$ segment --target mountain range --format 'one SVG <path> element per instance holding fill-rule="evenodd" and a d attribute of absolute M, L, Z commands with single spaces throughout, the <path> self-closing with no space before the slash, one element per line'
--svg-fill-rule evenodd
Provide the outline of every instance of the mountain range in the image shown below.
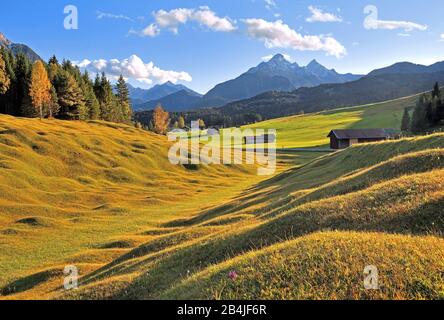
<path fill-rule="evenodd" d="M 219 84 L 203 96 L 183 85 L 167 82 L 147 90 L 128 86 L 135 111 L 152 110 L 157 104 L 161 104 L 170 112 L 182 112 L 192 110 L 193 117 L 209 117 L 215 119 L 230 119 L 236 124 L 243 124 L 248 117 L 260 115 L 263 120 L 305 112 L 314 112 L 323 110 L 378 102 L 402 97 L 428 91 L 437 82 L 444 83 L 444 61 L 427 66 L 406 62 L 399 62 L 387 67 L 375 70 L 365 76 L 350 74 L 339 74 L 334 69 L 330 70 L 314 60 L 304 67 L 290 62 L 281 54 L 277 54 L 271 59 L 249 70 L 235 79 Z M 8 47 L 14 54 L 23 53 L 33 61 L 42 59 L 27 45 L 13 43 L 0 32 L 0 47 Z"/>
<path fill-rule="evenodd" d="M 173 92 L 168 95 L 160 95 L 156 98 L 152 99 L 140 104 L 134 104 L 136 110 L 147 110 L 152 109 L 155 105 L 160 104 L 169 111 L 180 111 L 198 108 L 218 107 L 237 100 L 247 99 L 268 91 L 279 91 L 288 92 L 303 87 L 312 87 L 327 83 L 342 83 L 356 80 L 362 77 L 362 75 L 347 74 L 339 74 L 334 69 L 330 70 L 314 60 L 304 67 L 300 66 L 296 63 L 291 63 L 281 54 L 277 54 L 270 60 L 250 69 L 235 79 L 219 84 L 202 96 L 183 86 L 179 91 L 185 90 L 178 95 L 178 91 Z M 139 101 L 148 97 L 143 95 L 142 92 L 138 91 L 131 95 L 133 101 Z M 147 92 L 166 85 L 161 85 L 145 91 Z M 173 84 L 168 84 L 169 89 Z M 168 91 L 161 91 L 164 93 Z"/>
<path fill-rule="evenodd" d="M 217 109 L 221 113 L 227 115 L 237 115 L 254 113 L 259 114 L 264 118 L 275 118 L 305 112 L 315 112 L 325 110 L 379 102 L 403 97 L 431 90 L 435 82 L 444 83 L 444 62 L 439 62 L 429 66 L 424 66 L 406 62 L 402 62 L 382 69 L 375 70 L 358 80 L 339 84 L 324 84 L 314 87 L 305 87 L 289 92 L 272 91 L 247 99 L 234 102 Z"/>
<path fill-rule="evenodd" d="M 196 96 L 201 97 L 202 95 L 190 89 L 183 85 L 179 84 L 174 84 L 169 81 L 165 83 L 160 85 L 156 85 L 149 89 L 145 89 L 137 88 L 129 84 L 128 83 L 128 87 L 130 95 L 133 105 L 136 110 L 150 108 L 151 105 L 156 101 L 163 98 L 177 93 L 183 91 L 191 96 Z M 147 103 L 152 101 L 153 103 Z"/>
<path fill-rule="evenodd" d="M 27 45 L 14 43 L 7 39 L 4 34 L 0 32 L 0 47 L 5 47 L 11 50 L 15 56 L 16 54 L 22 53 L 26 56 L 33 62 L 37 61 L 38 60 L 42 60 L 40 56 L 36 53 L 29 47 Z"/>
<path fill-rule="evenodd" d="M 371 104 L 418 94 L 430 91 L 436 83 L 444 84 L 444 61 L 429 66 L 419 65 L 407 62 L 397 63 L 388 67 L 375 70 L 360 79 L 344 83 L 324 84 L 314 87 L 303 87 L 290 92 L 278 91 L 269 91 L 248 99 L 235 101 L 221 107 L 198 109 L 183 113 L 187 122 L 196 119 L 203 119 L 208 126 L 222 126 L 227 127 L 240 126 L 261 120 L 265 120 L 304 113 L 310 113 L 347 107 Z M 137 120 L 148 125 L 151 118 L 150 112 L 140 112 L 135 114 Z"/>

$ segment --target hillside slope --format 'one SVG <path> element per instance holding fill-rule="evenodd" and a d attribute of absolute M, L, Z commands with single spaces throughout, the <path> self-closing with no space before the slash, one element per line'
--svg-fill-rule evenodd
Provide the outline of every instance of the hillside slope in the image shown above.
<path fill-rule="evenodd" d="M 139 233 L 175 218 L 194 215 L 196 211 L 216 205 L 232 197 L 258 179 L 253 167 L 221 166 L 187 168 L 170 164 L 167 157 L 170 144 L 165 138 L 129 126 L 102 122 L 72 122 L 52 120 L 23 119 L 0 115 L 0 237 L 0 287 L 16 278 L 40 269 L 53 266 L 64 261 L 77 260 L 78 255 L 85 256 L 87 261 L 92 261 L 98 255 L 98 264 L 102 263 L 143 242 L 151 237 Z"/>
<path fill-rule="evenodd" d="M 52 288 L 48 297 L 84 299 L 124 298 L 151 299 L 191 298 L 196 299 L 325 299 L 384 298 L 407 299 L 444 298 L 442 271 L 444 254 L 442 236 L 444 229 L 444 220 L 440 212 L 444 205 L 444 134 L 436 134 L 426 137 L 354 146 L 346 150 L 322 157 L 301 168 L 290 170 L 257 185 L 232 201 L 192 217 L 169 222 L 148 232 L 155 236 L 149 241 L 117 258 L 107 265 L 82 277 L 81 289 L 74 292 L 65 292 Z M 363 288 L 363 270 L 366 265 L 377 265 L 380 274 L 381 290 L 369 291 Z M 41 291 L 45 284 L 40 283 L 22 295 Z M 51 275 L 44 283 L 56 281 L 57 277 Z M 236 272 L 237 279 L 230 278 L 228 272 Z M 408 265 L 410 272 L 404 272 Z"/>
<path fill-rule="evenodd" d="M 230 115 L 256 113 L 262 115 L 263 118 L 274 118 L 297 114 L 303 111 L 306 113 L 315 112 L 372 103 L 376 103 L 399 98 L 423 92 L 432 88 L 436 82 L 444 83 L 444 71 L 439 72 L 415 74 L 383 74 L 375 76 L 367 76 L 355 81 L 339 84 L 325 84 L 311 88 L 301 88 L 292 92 L 268 92 L 246 100 L 236 101 L 218 109 L 223 114 Z"/>
<path fill-rule="evenodd" d="M 247 126 L 245 128 L 260 129 L 275 129 L 277 132 L 277 148 L 296 148 L 329 147 L 329 141 L 327 136 L 332 129 L 352 129 L 375 128 L 391 128 L 400 130 L 404 109 L 415 106 L 419 96 L 415 95 L 385 102 L 368 105 L 339 109 L 311 114 L 307 114 L 274 119 Z"/>

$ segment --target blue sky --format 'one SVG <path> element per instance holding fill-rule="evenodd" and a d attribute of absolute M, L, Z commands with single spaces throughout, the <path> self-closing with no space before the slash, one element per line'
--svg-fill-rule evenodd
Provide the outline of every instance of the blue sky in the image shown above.
<path fill-rule="evenodd" d="M 401 61 L 409 61 L 426 64 L 444 60 L 444 25 L 443 20 L 444 4 L 443 0 L 429 0 L 426 5 L 414 0 L 335 0 L 295 0 L 133 0 L 72 0 L 68 2 L 57 0 L 33 2 L 26 0 L 2 1 L 0 13 L 0 31 L 14 42 L 26 43 L 46 59 L 55 53 L 60 59 L 65 58 L 75 61 L 92 71 L 104 70 L 111 74 L 121 72 L 135 85 L 146 87 L 168 80 L 184 84 L 195 90 L 204 93 L 218 83 L 231 79 L 261 62 L 263 58 L 276 53 L 285 53 L 302 66 L 314 58 L 326 66 L 341 72 L 366 73 L 373 69 Z M 78 8 L 78 30 L 68 30 L 64 28 L 64 7 L 71 4 Z"/>

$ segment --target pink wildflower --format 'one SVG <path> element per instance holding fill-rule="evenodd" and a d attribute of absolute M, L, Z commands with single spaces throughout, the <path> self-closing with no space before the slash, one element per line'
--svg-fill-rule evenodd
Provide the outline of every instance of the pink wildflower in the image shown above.
<path fill-rule="evenodd" d="M 238 275 L 236 271 L 232 271 L 230 272 L 229 273 L 229 278 L 234 281 L 237 279 Z"/>

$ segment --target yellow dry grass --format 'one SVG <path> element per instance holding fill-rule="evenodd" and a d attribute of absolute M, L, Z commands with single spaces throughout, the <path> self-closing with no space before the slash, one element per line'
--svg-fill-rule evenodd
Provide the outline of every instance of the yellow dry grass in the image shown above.
<path fill-rule="evenodd" d="M 254 167 L 228 166 L 204 166 L 191 170 L 169 163 L 167 155 L 170 144 L 165 138 L 129 126 L 102 122 L 70 122 L 51 120 L 22 119 L 0 115 L 0 287 L 5 286 L 15 279 L 68 263 L 103 264 L 154 237 L 144 232 L 173 219 L 188 217 L 229 199 L 259 179 Z"/>
<path fill-rule="evenodd" d="M 255 168 L 236 166 L 199 167 L 197 171 L 170 165 L 166 159 L 168 144 L 165 139 L 127 126 L 98 122 L 82 123 L 17 119 L 1 116 L 0 121 L 0 189 L 4 195 L 0 199 L 0 243 L 1 293 L 5 299 L 366 299 L 440 299 L 444 297 L 443 261 L 444 201 L 444 134 L 354 146 L 346 150 L 305 160 L 286 158 L 281 168 L 292 162 L 299 165 L 267 179 L 257 177 Z M 72 291 L 63 291 L 63 266 L 73 264 L 80 268 L 80 289 Z M 369 291 L 363 287 L 363 268 L 368 265 L 378 266 L 381 290 Z M 229 278 L 228 273 L 234 271 L 239 275 L 235 280 Z"/>

